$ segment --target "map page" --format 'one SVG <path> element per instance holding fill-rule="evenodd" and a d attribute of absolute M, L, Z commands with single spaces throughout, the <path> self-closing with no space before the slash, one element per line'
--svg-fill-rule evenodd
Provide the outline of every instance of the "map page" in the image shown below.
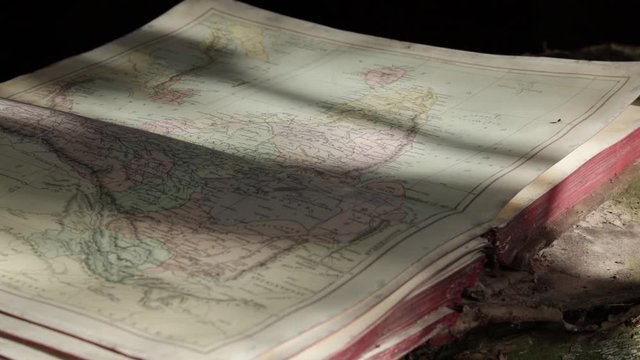
<path fill-rule="evenodd" d="M 479 256 L 481 243 L 473 239 L 488 230 L 499 209 L 534 178 L 590 138 L 638 96 L 640 65 L 494 56 L 436 48 L 344 32 L 281 16 L 232 1 L 186 1 L 143 28 L 110 44 L 0 85 L 0 311 L 129 356 L 204 358 L 259 357 L 286 343 L 279 355 L 288 356 L 311 345 L 375 308 L 418 274 L 434 277 L 446 268 L 462 267 Z"/>

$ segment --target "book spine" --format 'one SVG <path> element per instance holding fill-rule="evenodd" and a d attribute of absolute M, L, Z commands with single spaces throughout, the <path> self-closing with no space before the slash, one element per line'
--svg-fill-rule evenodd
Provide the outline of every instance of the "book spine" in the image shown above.
<path fill-rule="evenodd" d="M 493 230 L 490 237 L 495 248 L 497 259 L 502 265 L 515 268 L 523 268 L 527 267 L 531 258 L 541 249 L 547 245 L 560 233 L 577 220 L 580 212 L 573 210 L 583 204 L 586 209 L 606 200 L 604 195 L 612 193 L 617 188 L 614 184 L 620 183 L 624 184 L 625 180 L 613 182 L 640 157 L 640 129 L 636 129 L 620 141 L 611 146 L 589 160 L 570 175 L 523 210 L 504 226 Z"/>

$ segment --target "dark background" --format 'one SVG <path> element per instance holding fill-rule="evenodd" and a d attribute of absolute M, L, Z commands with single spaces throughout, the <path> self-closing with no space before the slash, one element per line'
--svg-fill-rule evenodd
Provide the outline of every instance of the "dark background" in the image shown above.
<path fill-rule="evenodd" d="M 466 50 L 502 54 L 536 54 L 548 49 L 574 49 L 607 42 L 615 42 L 632 45 L 640 45 L 640 12 L 635 10 L 634 1 L 596 1 L 564 0 L 510 1 L 486 0 L 471 1 L 423 0 L 325 0 L 321 1 L 245 0 L 250 4 L 280 13 L 342 29 L 413 42 Z M 35 70 L 56 61 L 94 48 L 123 35 L 145 24 L 177 4 L 180 0 L 74 0 L 41 2 L 0 0 L 0 81 Z"/>

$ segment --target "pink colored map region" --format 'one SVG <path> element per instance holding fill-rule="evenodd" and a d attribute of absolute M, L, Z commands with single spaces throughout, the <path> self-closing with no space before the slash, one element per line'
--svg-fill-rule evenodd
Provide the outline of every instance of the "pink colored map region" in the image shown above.
<path fill-rule="evenodd" d="M 383 68 L 374 69 L 367 72 L 364 79 L 365 83 L 373 90 L 380 88 L 393 83 L 404 77 L 406 73 L 406 70 L 396 67 L 381 67 Z"/>

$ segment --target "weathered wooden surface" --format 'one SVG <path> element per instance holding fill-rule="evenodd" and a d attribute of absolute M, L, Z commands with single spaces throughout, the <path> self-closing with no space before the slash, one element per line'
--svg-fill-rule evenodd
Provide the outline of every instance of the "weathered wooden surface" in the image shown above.
<path fill-rule="evenodd" d="M 509 326 L 494 327 L 491 331 L 483 331 L 469 335 L 466 341 L 455 347 L 444 349 L 431 358 L 441 360 L 447 359 L 466 360 L 542 360 L 547 359 L 570 360 L 594 360 L 598 359 L 625 360 L 635 360 L 640 358 L 640 328 L 631 324 L 620 326 L 608 332 L 571 334 L 556 328 L 545 328 L 541 326 L 527 327 L 520 328 Z"/>

